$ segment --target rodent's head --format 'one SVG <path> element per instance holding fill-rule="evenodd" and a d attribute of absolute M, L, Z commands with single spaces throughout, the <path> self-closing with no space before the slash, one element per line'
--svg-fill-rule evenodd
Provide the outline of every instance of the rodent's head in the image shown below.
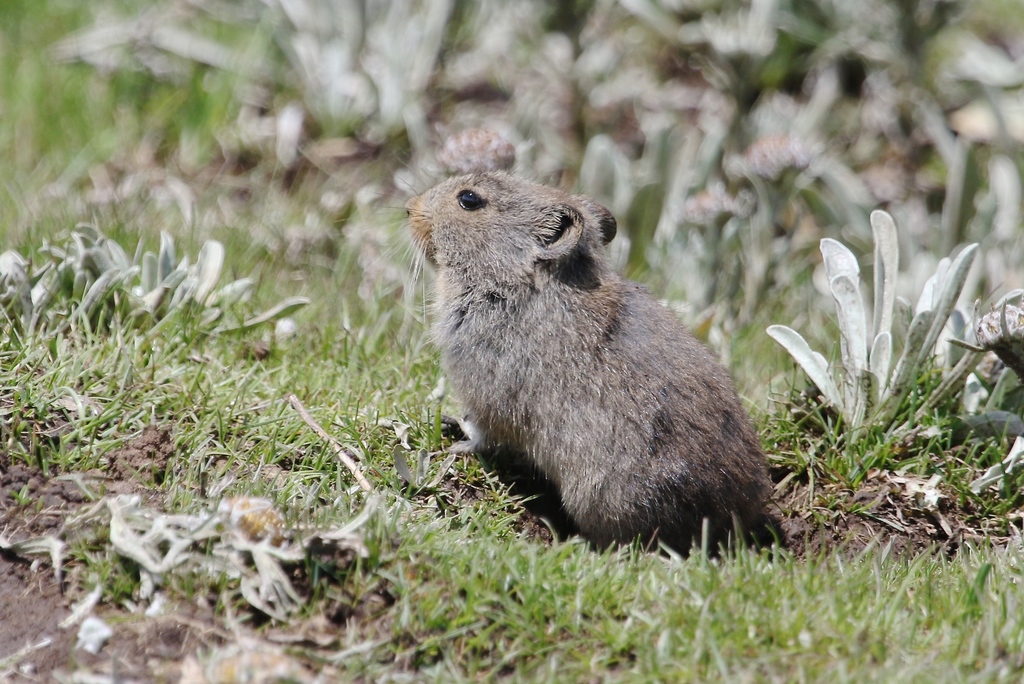
<path fill-rule="evenodd" d="M 588 197 L 570 195 L 557 189 L 525 182 L 504 173 L 494 172 L 455 177 L 410 200 L 406 206 L 414 242 L 441 273 L 449 272 L 474 279 L 474 275 L 506 282 L 531 278 L 540 270 L 555 272 L 564 266 L 583 262 L 601 263 L 601 250 L 616 234 L 616 221 L 609 211 Z"/>

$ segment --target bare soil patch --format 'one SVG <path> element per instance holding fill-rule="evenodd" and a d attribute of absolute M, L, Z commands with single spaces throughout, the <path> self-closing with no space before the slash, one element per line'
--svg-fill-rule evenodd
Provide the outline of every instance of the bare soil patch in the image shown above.
<path fill-rule="evenodd" d="M 184 658 L 199 651 L 212 649 L 225 642 L 226 634 L 215 625 L 212 610 L 200 610 L 193 606 L 179 606 L 177 611 L 163 615 L 151 617 L 110 610 L 100 614 L 114 632 L 104 649 L 97 656 L 78 649 L 73 652 L 73 667 L 98 675 L 140 681 L 183 681 L 181 670 Z"/>
<path fill-rule="evenodd" d="M 798 558 L 839 551 L 854 556 L 872 544 L 890 547 L 890 552 L 899 555 L 911 555 L 927 551 L 936 551 L 952 557 L 966 540 L 1006 541 L 991 534 L 985 534 L 976 527 L 974 511 L 950 501 L 935 484 L 921 478 L 884 471 L 872 471 L 856 491 L 831 483 L 813 485 L 807 481 L 792 483 L 770 504 L 770 512 L 780 543 Z M 779 480 L 786 474 L 776 474 Z"/>
<path fill-rule="evenodd" d="M 45 644 L 42 648 L 36 648 L 8 669 L 0 667 L 0 680 L 16 682 L 48 681 L 53 670 L 67 665 L 74 640 L 73 632 L 59 629 L 58 623 L 68 615 L 68 602 L 55 580 L 53 572 L 46 566 L 38 567 L 0 551 L 0 662 L 25 649 Z"/>

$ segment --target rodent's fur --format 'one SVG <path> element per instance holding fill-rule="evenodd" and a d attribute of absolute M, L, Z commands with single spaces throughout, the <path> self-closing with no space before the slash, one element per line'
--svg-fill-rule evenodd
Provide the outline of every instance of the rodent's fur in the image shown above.
<path fill-rule="evenodd" d="M 522 454 L 556 485 L 566 512 L 585 537 L 599 547 L 620 543 L 660 541 L 684 554 L 701 539 L 703 519 L 707 518 L 711 543 L 722 543 L 737 526 L 748 531 L 759 522 L 770 488 L 760 442 L 726 371 L 696 338 L 642 287 L 618 275 L 605 262 L 604 247 L 614 236 L 617 224 L 609 211 L 591 199 L 523 181 L 505 173 L 487 173 L 451 178 L 407 203 L 413 239 L 437 270 L 432 329 L 444 371 L 478 433 L 462 450 L 505 448 Z M 459 205 L 468 190 L 478 202 L 467 202 L 471 210 Z"/>

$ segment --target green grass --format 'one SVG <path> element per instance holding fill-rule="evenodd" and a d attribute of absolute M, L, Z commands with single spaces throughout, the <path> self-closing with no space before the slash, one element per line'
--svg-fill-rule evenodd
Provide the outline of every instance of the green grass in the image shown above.
<path fill-rule="evenodd" d="M 148 134 L 158 140 L 156 165 L 172 172 L 201 167 L 216 157 L 216 136 L 237 112 L 237 82 L 230 76 L 200 70 L 182 84 L 160 83 L 140 72 L 105 76 L 86 66 L 53 64 L 44 48 L 94 17 L 85 3 L 8 0 L 0 6 L 0 229 L 5 246 L 27 254 L 82 221 L 92 222 L 132 253 L 137 242 L 156 250 L 160 229 L 175 233 L 181 250 L 194 257 L 205 238 L 217 238 L 227 246 L 227 275 L 257 279 L 254 311 L 294 294 L 312 301 L 295 316 L 299 332 L 257 361 L 252 349 L 270 330 L 208 337 L 185 312 L 149 341 L 131 333 L 89 334 L 78 329 L 47 340 L 0 334 L 0 449 L 9 463 L 38 467 L 52 476 L 80 476 L 95 500 L 117 488 L 102 477 L 110 455 L 152 424 L 170 431 L 175 448 L 165 478 L 147 496 L 146 505 L 165 513 L 204 514 L 223 496 L 267 497 L 294 529 L 337 529 L 359 513 L 368 498 L 285 399 L 294 393 L 333 436 L 360 456 L 376 492 L 377 509 L 361 530 L 368 554 L 351 562 L 313 555 L 289 567 L 308 600 L 282 625 L 248 606 L 234 577 L 187 564 L 160 579 L 173 604 L 207 601 L 221 626 L 235 626 L 261 639 L 269 626 L 301 633 L 310 621 L 325 616 L 339 641 L 326 649 L 297 645 L 294 655 L 315 667 L 328 662 L 348 679 L 569 681 L 991 681 L 1019 678 L 1024 670 L 1020 549 L 974 540 L 955 552 L 899 553 L 880 541 L 862 550 L 839 546 L 805 556 L 772 549 L 741 549 L 720 558 L 663 556 L 629 548 L 598 553 L 577 539 L 547 543 L 523 532 L 523 511 L 501 482 L 474 459 L 461 458 L 444 474 L 440 413 L 457 414 L 455 400 L 428 401 L 441 375 L 426 330 L 423 284 L 382 279 L 365 288 L 359 242 L 338 236 L 348 217 L 324 219 L 334 233 L 337 255 L 306 253 L 291 262 L 269 237 L 301 223 L 330 179 L 316 177 L 292 191 L 283 187 L 282 172 L 267 161 L 240 178 L 255 193 L 239 202 L 229 182 L 196 183 L 196 221 L 144 193 L 114 204 L 87 204 L 89 167 L 131 154 Z M 907 445 L 877 429 L 849 435 L 826 414 L 794 414 L 788 388 L 804 382 L 763 331 L 766 324 L 802 318 L 819 332 L 811 344 L 833 340 L 803 275 L 800 295 L 771 301 L 725 343 L 742 393 L 757 417 L 772 463 L 802 489 L 812 521 L 855 511 L 849 495 L 870 484 L 873 469 L 927 477 L 936 472 L 966 519 L 1003 534 L 1021 499 L 1013 482 L 1001 493 L 971 494 L 969 482 L 1006 452 L 997 442 L 954 448 L 945 433 Z M 104 523 L 85 523 L 68 528 L 68 592 L 74 598 L 99 583 L 108 615 L 126 615 L 142 589 L 138 563 L 114 551 Z M 386 197 L 374 216 L 385 259 L 412 273 L 415 261 L 399 224 L 401 199 Z M 400 439 L 380 418 L 407 423 L 411 449 L 431 453 L 426 482 L 443 475 L 438 486 L 408 487 L 395 468 L 392 454 Z M 16 497 L 28 510 L 42 507 L 27 490 Z M 945 431 L 947 416 L 939 412 L 925 421 Z M 105 3 L 127 14 L 144 3 Z"/>

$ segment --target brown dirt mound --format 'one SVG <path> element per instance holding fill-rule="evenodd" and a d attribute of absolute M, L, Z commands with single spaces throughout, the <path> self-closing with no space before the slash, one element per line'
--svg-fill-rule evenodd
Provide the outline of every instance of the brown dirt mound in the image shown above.
<path fill-rule="evenodd" d="M 61 528 L 68 511 L 85 503 L 87 499 L 84 491 L 74 480 L 61 478 L 54 469 L 48 475 L 37 467 L 16 463 L 0 473 L 0 527 L 9 538 L 16 540 L 52 533 Z"/>
<path fill-rule="evenodd" d="M 173 449 L 173 442 L 170 431 L 148 425 L 140 435 L 121 448 L 110 452 L 107 457 L 109 478 L 98 471 L 89 471 L 74 477 L 62 474 L 59 468 L 51 467 L 45 472 L 37 466 L 12 461 L 9 454 L 0 454 L 0 529 L 6 529 L 8 538 L 17 540 L 60 531 L 65 518 L 74 510 L 88 502 L 89 498 L 105 493 L 123 493 L 147 491 L 148 485 L 163 481 Z"/>
<path fill-rule="evenodd" d="M 110 452 L 107 456 L 108 469 L 112 475 L 124 480 L 135 480 L 158 485 L 163 482 L 170 459 L 174 451 L 174 446 L 171 432 L 151 425 L 144 428 L 142 434 L 121 448 Z"/>
<path fill-rule="evenodd" d="M 956 506 L 943 495 L 937 482 L 881 470 L 872 470 L 858 490 L 854 491 L 832 483 L 814 486 L 806 482 L 789 484 L 770 505 L 770 513 L 782 545 L 799 558 L 840 550 L 854 556 L 870 545 L 889 546 L 892 553 L 910 555 L 930 550 L 938 551 L 951 556 L 957 552 L 966 539 L 997 541 L 1001 539 L 972 527 L 972 511 Z"/>
<path fill-rule="evenodd" d="M 0 475 L 0 511 L 23 503 L 32 502 L 35 506 L 50 507 L 58 507 L 81 502 L 85 499 L 83 492 L 71 481 L 56 479 L 57 472 L 52 471 L 49 477 L 37 467 L 18 463 L 11 466 Z"/>

